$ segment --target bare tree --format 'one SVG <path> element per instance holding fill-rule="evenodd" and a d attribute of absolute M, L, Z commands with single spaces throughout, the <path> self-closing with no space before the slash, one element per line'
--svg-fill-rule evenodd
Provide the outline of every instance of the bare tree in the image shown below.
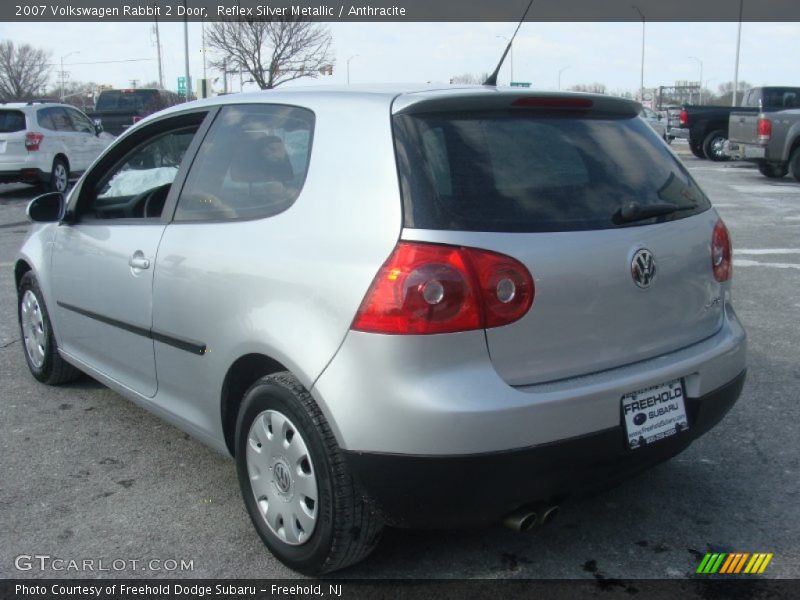
<path fill-rule="evenodd" d="M 304 20 L 274 19 L 249 19 L 240 21 L 230 20 L 212 23 L 207 32 L 207 45 L 217 51 L 220 56 L 211 63 L 214 68 L 247 72 L 261 89 L 272 89 L 286 82 L 302 78 L 314 78 L 324 73 L 332 74 L 333 59 L 331 51 L 332 37 L 327 25 Z"/>
<path fill-rule="evenodd" d="M 600 94 L 606 94 L 606 84 L 595 82 L 590 84 L 578 84 L 574 85 L 569 88 L 570 91 L 584 92 L 588 92 Z"/>
<path fill-rule="evenodd" d="M 481 74 L 464 73 L 450 78 L 450 84 L 469 85 L 475 84 L 478 85 L 482 84 L 488 78 L 489 74 L 485 72 Z"/>
<path fill-rule="evenodd" d="M 63 91 L 64 98 L 62 102 L 75 106 L 83 110 L 92 109 L 94 102 L 94 96 L 98 87 L 96 83 L 92 82 L 72 81 L 66 81 L 62 87 L 60 82 L 50 86 L 44 95 L 45 99 L 61 102 L 60 98 Z"/>
<path fill-rule="evenodd" d="M 37 96 L 46 85 L 50 75 L 51 67 L 49 63 L 50 55 L 45 51 L 34 47 L 28 44 L 22 44 L 15 46 L 11 40 L 0 41 L 0 101 L 27 101 Z"/>

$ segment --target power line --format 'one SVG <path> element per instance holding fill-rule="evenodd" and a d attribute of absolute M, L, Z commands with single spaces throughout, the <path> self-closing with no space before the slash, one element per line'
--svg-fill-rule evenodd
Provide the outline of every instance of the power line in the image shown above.
<path fill-rule="evenodd" d="M 68 63 L 64 63 L 64 66 L 86 65 L 107 64 L 123 63 L 134 62 L 151 61 L 156 59 L 150 58 L 140 58 L 136 59 L 115 60 L 107 61 L 82 62 Z M 48 66 L 55 66 L 60 63 L 48 63 Z"/>

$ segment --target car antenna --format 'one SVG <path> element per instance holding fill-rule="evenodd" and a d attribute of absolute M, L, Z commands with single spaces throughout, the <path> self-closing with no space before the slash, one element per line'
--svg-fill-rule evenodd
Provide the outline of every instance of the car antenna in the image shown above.
<path fill-rule="evenodd" d="M 511 37 L 503 53 L 497 66 L 494 71 L 483 83 L 483 85 L 496 87 L 498 75 L 506 57 L 510 51 L 514 40 L 533 3 L 533 0 L 530 1 L 514 33 Z"/>

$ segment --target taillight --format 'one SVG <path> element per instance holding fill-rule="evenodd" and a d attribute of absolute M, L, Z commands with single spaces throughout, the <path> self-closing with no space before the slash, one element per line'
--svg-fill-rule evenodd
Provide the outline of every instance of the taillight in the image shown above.
<path fill-rule="evenodd" d="M 427 243 L 401 241 L 379 271 L 365 297 L 352 324 L 353 330 L 387 334 L 426 334 L 447 333 L 502 326 L 514 322 L 527 313 L 532 304 L 535 290 L 532 276 L 521 262 L 505 255 L 478 249 Z"/>
<path fill-rule="evenodd" d="M 769 142 L 772 134 L 772 125 L 770 120 L 760 115 L 757 122 L 757 138 L 759 142 L 764 143 Z"/>
<path fill-rule="evenodd" d="M 688 115 L 687 110 L 683 109 L 680 111 L 679 118 L 679 122 L 681 126 L 687 126 L 688 124 Z"/>
<path fill-rule="evenodd" d="M 715 280 L 719 282 L 724 282 L 730 279 L 732 275 L 732 249 L 729 232 L 721 218 L 716 224 L 712 233 L 711 252 L 712 268 Z"/>
<path fill-rule="evenodd" d="M 44 136 L 43 134 L 36 132 L 27 132 L 25 138 L 25 147 L 27 151 L 37 151 L 40 149 L 40 145 L 43 140 Z"/>

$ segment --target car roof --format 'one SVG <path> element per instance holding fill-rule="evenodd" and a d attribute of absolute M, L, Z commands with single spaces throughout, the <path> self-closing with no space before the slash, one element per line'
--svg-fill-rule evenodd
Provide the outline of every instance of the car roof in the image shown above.
<path fill-rule="evenodd" d="M 0 103 L 0 109 L 5 108 L 19 109 L 24 108 L 34 108 L 59 107 L 64 107 L 77 108 L 75 107 L 64 103 L 31 101 L 33 102 L 4 102 Z"/>
<path fill-rule="evenodd" d="M 395 113 L 406 110 L 413 105 L 426 106 L 443 103 L 461 104 L 472 101 L 483 100 L 482 104 L 490 103 L 492 98 L 499 100 L 528 96 L 545 97 L 576 97 L 592 100 L 597 108 L 601 106 L 604 110 L 639 113 L 640 104 L 634 101 L 601 94 L 590 94 L 579 92 L 555 92 L 516 87 L 469 85 L 464 86 L 441 84 L 376 84 L 370 85 L 336 86 L 322 85 L 296 86 L 221 95 L 179 104 L 159 112 L 137 123 L 144 123 L 163 116 L 200 108 L 249 103 L 267 103 L 295 105 L 313 108 L 323 103 L 340 102 L 373 102 L 384 103 Z"/>

